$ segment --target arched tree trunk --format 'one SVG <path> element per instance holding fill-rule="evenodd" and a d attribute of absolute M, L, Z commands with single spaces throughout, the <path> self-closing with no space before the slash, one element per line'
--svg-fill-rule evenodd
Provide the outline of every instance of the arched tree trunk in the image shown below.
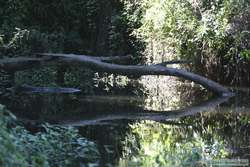
<path fill-rule="evenodd" d="M 157 75 L 161 75 L 170 76 L 180 77 L 184 79 L 189 80 L 201 85 L 211 91 L 219 95 L 224 96 L 233 95 L 228 89 L 217 83 L 202 76 L 180 69 L 162 66 L 168 63 L 159 64 L 155 65 L 125 65 L 113 64 L 113 62 L 116 62 L 124 57 L 95 57 L 84 55 L 64 54 L 42 53 L 37 54 L 41 58 L 17 58 L 5 60 L 0 60 L 0 68 L 8 70 L 19 70 L 23 67 L 25 68 L 42 66 L 48 63 L 54 62 L 58 62 L 69 65 L 78 65 L 83 66 L 89 68 L 98 72 L 104 72 L 122 75 L 129 76 Z"/>
<path fill-rule="evenodd" d="M 83 55 L 65 54 L 57 54 L 43 53 L 45 54 L 40 54 L 38 55 L 58 57 L 59 61 L 60 61 L 68 63 L 79 63 L 84 66 L 99 72 L 104 72 L 122 75 L 129 76 L 133 76 L 154 75 L 162 75 L 180 77 L 194 82 L 203 86 L 209 90 L 212 91 L 217 94 L 224 96 L 230 95 L 232 94 L 228 89 L 217 83 L 202 76 L 189 72 L 185 70 L 167 67 L 160 65 L 162 64 L 156 65 L 148 65 L 150 66 L 142 65 L 121 65 L 108 63 L 104 62 L 92 57 Z"/>

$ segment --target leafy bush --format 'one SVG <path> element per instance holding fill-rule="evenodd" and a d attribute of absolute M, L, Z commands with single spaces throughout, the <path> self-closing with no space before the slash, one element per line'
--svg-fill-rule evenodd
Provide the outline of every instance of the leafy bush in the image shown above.
<path fill-rule="evenodd" d="M 137 6 L 137 10 L 134 10 L 134 16 L 141 18 L 142 26 L 134 32 L 148 43 L 148 46 L 153 50 L 150 53 L 149 57 L 156 57 L 159 50 L 165 50 L 159 56 L 171 55 L 169 59 L 180 58 L 194 60 L 196 67 L 208 76 L 216 80 L 227 80 L 235 82 L 235 78 L 232 78 L 237 74 L 233 71 L 239 71 L 238 76 L 241 80 L 248 78 L 248 82 L 250 82 L 249 70 L 246 70 L 250 60 L 246 59 L 249 47 L 250 35 L 249 29 L 250 25 L 248 21 L 250 1 L 237 1 L 219 0 L 215 1 L 203 0 L 199 0 L 195 1 L 191 0 L 170 0 L 166 1 L 150 0 L 141 0 L 133 3 L 129 3 L 129 7 L 133 4 Z M 157 44 L 161 46 L 153 48 L 152 47 Z M 140 16 L 138 16 L 138 10 L 140 10 Z M 243 77 L 247 75 L 249 77 Z M 166 47 L 161 47 L 162 45 Z"/>
<path fill-rule="evenodd" d="M 8 127 L 15 122 L 15 116 L 5 109 L 4 106 L 0 105 L 0 151 L 0 166 L 8 167 L 15 166 L 24 166 L 22 167 L 33 166 L 41 167 L 48 166 L 79 166 L 80 164 L 84 164 L 97 163 L 99 154 L 95 144 L 80 136 L 77 130 L 71 127 L 58 127 L 47 124 L 42 127 L 43 131 L 33 134 L 29 132 L 21 126 L 16 125 L 16 126 L 12 128 Z"/>
<path fill-rule="evenodd" d="M 102 1 L 94 0 L 88 0 L 84 1 L 80 0 L 46 1 L 39 0 L 35 1 L 29 0 L 19 1 L 15 0 L 11 1 L 6 1 L 0 0 L 0 34 L 3 34 L 5 43 L 16 39 L 23 36 L 22 34 L 28 34 L 32 41 L 26 44 L 39 46 L 40 43 L 47 42 L 47 46 L 44 46 L 44 51 L 49 51 L 82 53 L 94 55 L 123 55 L 129 53 L 133 53 L 137 52 L 137 47 L 135 44 L 139 42 L 134 38 L 129 35 L 134 25 L 129 23 L 125 16 L 122 15 L 123 7 L 122 2 L 113 0 L 112 1 L 106 0 Z M 56 50 L 50 49 L 55 47 L 50 43 L 53 42 L 60 46 Z M 33 38 L 38 39 L 34 43 Z M 24 47 L 22 51 L 26 51 Z M 33 52 L 37 50 L 30 50 Z"/>

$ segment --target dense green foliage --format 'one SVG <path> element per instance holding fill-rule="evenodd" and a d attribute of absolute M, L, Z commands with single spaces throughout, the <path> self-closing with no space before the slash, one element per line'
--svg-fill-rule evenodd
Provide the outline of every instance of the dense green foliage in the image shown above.
<path fill-rule="evenodd" d="M 197 71 L 217 81 L 244 85 L 250 82 L 250 49 L 250 23 L 249 0 L 138 0 L 134 1 L 128 0 L 35 0 L 0 0 L 0 58 L 9 57 L 30 56 L 36 52 L 52 52 L 86 54 L 97 56 L 111 56 L 133 54 L 138 59 L 135 63 L 141 60 L 141 51 L 145 50 L 145 57 L 150 58 L 151 63 L 156 56 L 147 51 L 148 46 L 160 45 L 166 59 L 185 59 L 192 60 Z M 214 123 L 215 118 L 209 116 L 195 119 L 189 117 L 177 123 L 187 125 L 191 124 L 194 126 L 171 126 L 149 122 L 132 124 L 124 143 L 124 157 L 136 165 L 146 166 L 167 165 L 189 166 L 207 158 L 225 158 L 229 153 L 225 150 L 234 144 L 225 143 L 231 140 L 232 135 L 224 140 L 218 132 L 218 128 L 225 129 L 221 134 L 227 134 L 227 128 L 233 129 L 231 124 L 234 117 L 222 118 Z M 76 166 L 89 164 L 96 165 L 98 161 L 99 153 L 96 145 L 79 135 L 76 129 L 69 127 L 61 127 L 45 124 L 35 133 L 30 132 L 20 125 L 16 125 L 15 117 L 0 104 L 0 166 Z M 14 73 L 0 71 L 0 91 L 1 99 L 6 100 L 5 91 L 7 87 L 25 83 L 35 86 L 60 86 L 81 87 L 83 94 L 94 94 L 95 89 L 101 94 L 101 90 L 106 92 L 120 84 L 123 90 L 116 90 L 128 95 L 134 89 L 125 78 L 121 78 L 113 75 L 98 74 L 86 69 L 77 67 L 56 66 L 22 71 Z M 83 99 L 77 99 L 75 95 L 64 97 L 32 95 L 26 97 L 22 95 L 16 95 L 7 104 L 14 108 L 19 108 L 18 114 L 34 115 L 41 118 L 54 119 L 59 117 L 50 118 L 54 115 L 71 116 L 78 112 L 92 111 L 107 110 L 102 105 L 98 106 L 94 103 L 89 105 L 80 105 Z M 249 119 L 243 116 L 237 118 L 242 129 L 248 129 Z M 247 132 L 238 131 L 235 140 L 241 138 L 239 146 L 249 140 L 244 138 L 240 135 L 249 136 Z M 158 98 L 162 95 L 159 91 L 159 77 L 151 84 L 158 87 L 155 91 Z M 165 95 L 157 105 L 150 102 L 150 107 L 163 107 L 162 101 L 168 101 Z M 107 105 L 110 110 L 122 111 L 119 105 L 113 108 Z M 203 120 L 208 122 L 206 127 L 202 124 Z M 190 99 L 190 95 L 182 94 L 186 98 Z M 33 110 L 41 106 L 46 106 L 39 109 Z M 141 91 L 137 83 L 137 90 Z M 73 107 L 77 104 L 76 111 Z M 114 132 L 111 126 L 110 131 Z"/>
<path fill-rule="evenodd" d="M 56 1 L 30 1 L 32 0 L 19 1 L 13 0 L 15 1 L 1 1 L 0 18 L 0 33 L 8 47 L 12 47 L 14 49 L 18 49 L 21 53 L 38 52 L 67 52 L 81 53 L 95 55 L 122 55 L 135 52 L 135 46 L 133 46 L 133 39 L 129 34 L 130 29 L 125 20 L 121 17 L 123 8 L 121 2 L 117 1 L 112 1 L 88 0 L 84 1 L 80 0 L 74 1 L 70 0 Z M 16 54 L 21 55 L 18 52 Z"/>
<path fill-rule="evenodd" d="M 160 49 L 164 49 L 164 55 L 171 55 L 170 59 L 179 58 L 186 59 L 190 59 L 195 62 L 193 67 L 199 72 L 215 80 L 243 85 L 249 83 L 250 79 L 249 72 L 249 62 L 250 55 L 249 46 L 250 36 L 249 30 L 250 24 L 248 20 L 250 15 L 249 10 L 249 1 L 241 0 L 220 0 L 216 1 L 204 0 L 172 0 L 168 1 L 152 0 L 126 1 L 90 0 L 83 1 L 79 0 L 75 1 L 70 0 L 56 1 L 33 1 L 29 0 L 19 1 L 7 1 L 1 0 L 0 5 L 0 57 L 27 56 L 34 52 L 53 52 L 80 53 L 94 55 L 124 55 L 130 53 L 136 56 L 140 56 L 140 51 L 144 50 L 143 42 L 149 45 L 152 41 L 157 43 L 163 45 Z M 83 78 L 89 75 L 93 77 L 93 73 L 88 71 L 85 73 L 81 73 Z M 90 81 L 86 81 L 88 86 L 93 83 Z M 75 71 L 75 68 L 68 71 Z"/>
<path fill-rule="evenodd" d="M 124 9 L 123 3 L 115 0 L 111 1 L 107 0 L 81 0 L 45 1 L 41 0 L 37 1 L 28 0 L 20 1 L 15 0 L 11 1 L 0 0 L 0 57 L 7 57 L 30 56 L 34 53 L 39 52 L 47 52 L 85 54 L 96 56 L 122 56 L 128 54 L 132 54 L 139 59 L 140 51 L 143 47 L 142 43 L 134 36 L 130 33 L 139 25 L 125 17 L 123 13 Z M 92 94 L 94 90 L 94 83 L 92 79 L 94 76 L 94 72 L 83 68 L 55 66 L 57 67 L 31 70 L 24 71 L 16 73 L 14 77 L 16 84 L 21 84 L 26 83 L 34 85 L 46 86 L 70 86 L 79 87 L 83 89 L 85 93 Z"/>
<path fill-rule="evenodd" d="M 150 44 L 152 41 L 164 46 L 162 49 L 160 46 L 156 52 L 165 48 L 163 56 L 170 55 L 170 59 L 179 58 L 193 60 L 195 62 L 195 68 L 216 80 L 227 81 L 233 82 L 239 84 L 247 84 L 250 80 L 249 73 L 249 67 L 250 57 L 249 53 L 250 33 L 249 31 L 250 27 L 249 19 L 250 15 L 250 5 L 249 1 L 227 0 L 219 0 L 215 1 L 205 0 L 170 0 L 166 1 L 156 0 L 141 0 L 136 2 L 137 6 L 138 6 L 133 15 L 134 17 L 138 17 L 138 13 L 141 13 L 141 20 L 142 26 L 134 32 L 139 36 Z M 154 55 L 149 55 L 150 57 Z"/>
<path fill-rule="evenodd" d="M 168 59 L 180 58 L 183 59 L 189 59 L 195 62 L 193 67 L 199 72 L 204 74 L 210 78 L 218 81 L 243 85 L 249 83 L 250 79 L 249 72 L 249 59 L 250 55 L 249 46 L 250 36 L 249 30 L 250 24 L 248 20 L 250 15 L 249 10 L 249 1 L 223 0 L 214 1 L 204 0 L 172 0 L 168 1 L 152 0 L 126 1 L 90 0 L 83 1 L 79 0 L 75 1 L 70 0 L 56 1 L 33 1 L 29 0 L 19 1 L 7 1 L 1 0 L 0 5 L 0 57 L 26 56 L 36 52 L 53 52 L 76 53 L 95 55 L 124 55 L 129 53 L 138 57 L 144 48 L 143 43 L 150 45 L 153 42 L 164 46 L 157 48 L 156 52 L 161 49 L 165 50 L 163 54 L 167 56 L 172 55 Z M 79 77 L 85 79 L 87 86 L 94 85 L 92 81 L 86 79 L 94 77 L 93 73 L 89 71 L 81 72 L 81 74 L 73 79 L 80 81 Z M 68 80 L 71 78 L 62 77 L 62 73 L 65 73 L 66 69 L 62 70 L 52 69 L 61 78 Z M 78 69 L 72 69 L 68 68 L 67 72 L 78 71 Z M 154 59 L 152 53 L 148 57 Z M 52 82 L 46 82 L 42 85 L 47 84 Z M 39 71 L 35 73 L 41 73 L 47 75 Z M 55 82 L 59 80 L 54 78 Z M 85 86 L 77 84 L 80 87 Z M 27 82 L 27 80 L 19 82 Z"/>
<path fill-rule="evenodd" d="M 51 126 L 47 124 L 42 127 L 43 131 L 32 134 L 26 130 L 22 126 L 14 125 L 15 121 L 15 116 L 8 111 L 0 104 L 0 143 L 1 141 L 0 150 L 0 166 L 10 167 L 15 166 L 19 167 L 35 166 L 39 167 L 56 166 L 71 166 L 73 165 L 78 166 L 81 164 L 85 164 L 96 163 L 99 155 L 98 151 L 95 144 L 82 137 L 78 134 L 77 130 L 71 127 L 59 127 Z M 15 127 L 10 129 L 10 124 Z"/>

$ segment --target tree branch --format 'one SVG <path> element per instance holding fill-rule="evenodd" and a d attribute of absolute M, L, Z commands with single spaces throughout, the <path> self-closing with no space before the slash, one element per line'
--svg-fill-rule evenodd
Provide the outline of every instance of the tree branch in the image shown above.
<path fill-rule="evenodd" d="M 180 77 L 194 82 L 199 84 L 203 86 L 209 90 L 219 95 L 225 96 L 233 94 L 228 90 L 228 89 L 217 83 L 202 76 L 189 72 L 185 70 L 167 67 L 152 65 L 148 66 L 142 65 L 121 65 L 113 64 L 102 62 L 93 58 L 89 56 L 80 55 L 68 54 L 58 54 L 46 53 L 38 54 L 38 55 L 51 56 L 56 57 L 60 60 L 66 63 L 79 63 L 84 66 L 96 71 L 100 72 L 104 72 L 122 75 L 129 76 L 133 75 L 131 76 L 137 75 L 135 76 L 150 75 L 162 75 Z"/>
<path fill-rule="evenodd" d="M 23 68 L 25 69 L 45 65 L 52 62 L 58 62 L 69 65 L 77 64 L 89 68 L 98 72 L 104 72 L 128 76 L 132 76 L 155 75 L 160 75 L 180 77 L 194 82 L 203 86 L 209 90 L 219 95 L 226 96 L 232 94 L 228 89 L 217 83 L 202 76 L 189 72 L 185 70 L 167 67 L 162 66 L 158 65 L 122 65 L 107 63 L 102 61 L 108 61 L 107 58 L 99 57 L 94 57 L 85 55 L 65 54 L 41 53 L 35 54 L 42 57 L 38 58 L 14 58 L 4 59 L 0 60 L 0 69 L 9 70 L 19 70 Z M 112 58 L 108 58 L 109 60 Z"/>

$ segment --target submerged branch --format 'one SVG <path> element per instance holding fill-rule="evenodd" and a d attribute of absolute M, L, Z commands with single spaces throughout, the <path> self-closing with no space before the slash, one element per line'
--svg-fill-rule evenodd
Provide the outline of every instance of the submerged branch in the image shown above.
<path fill-rule="evenodd" d="M 38 53 L 37 56 L 40 56 L 40 58 L 14 58 L 4 59 L 0 60 L 0 69 L 9 70 L 19 70 L 23 67 L 24 69 L 41 66 L 53 62 L 59 62 L 68 65 L 73 65 L 77 64 L 89 68 L 98 72 L 104 72 L 128 76 L 132 76 L 155 75 L 160 75 L 180 77 L 194 82 L 201 85 L 211 91 L 219 95 L 227 96 L 232 94 L 228 89 L 217 83 L 202 76 L 189 72 L 185 70 L 167 67 L 159 65 L 123 65 L 108 63 L 102 61 L 113 61 L 112 58 L 102 57 L 94 57 L 85 55 L 65 54 L 42 53 Z M 115 56 L 113 59 L 118 59 Z"/>

